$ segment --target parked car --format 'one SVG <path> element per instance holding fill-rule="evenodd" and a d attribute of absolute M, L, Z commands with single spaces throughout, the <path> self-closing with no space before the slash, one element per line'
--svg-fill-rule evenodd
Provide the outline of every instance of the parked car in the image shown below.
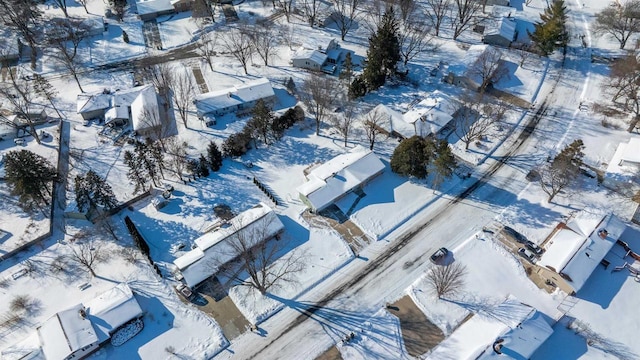
<path fill-rule="evenodd" d="M 15 137 L 14 142 L 16 145 L 20 145 L 21 146 L 25 144 L 25 140 L 22 138 L 16 138 Z"/>
<path fill-rule="evenodd" d="M 544 251 L 543 249 L 536 244 L 530 241 L 525 245 L 527 249 L 534 253 L 534 254 L 538 256 L 542 254 Z"/>
<path fill-rule="evenodd" d="M 185 299 L 189 300 L 193 297 L 193 293 L 189 287 L 182 283 L 178 285 L 177 284 L 176 289 L 180 295 L 182 295 Z"/>
<path fill-rule="evenodd" d="M 508 226 L 504 226 L 503 228 L 503 232 L 517 242 L 524 244 L 527 244 L 529 241 L 526 237 L 514 229 Z"/>
<path fill-rule="evenodd" d="M 433 263 L 437 263 L 441 261 L 442 259 L 446 258 L 449 253 L 448 249 L 442 247 L 432 254 L 430 258 Z"/>
<path fill-rule="evenodd" d="M 518 254 L 529 261 L 529 262 L 534 263 L 535 261 L 535 254 L 526 248 L 521 248 L 518 250 Z"/>

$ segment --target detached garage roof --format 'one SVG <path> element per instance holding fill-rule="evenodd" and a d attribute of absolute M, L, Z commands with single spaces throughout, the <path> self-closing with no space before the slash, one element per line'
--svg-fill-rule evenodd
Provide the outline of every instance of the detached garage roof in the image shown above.
<path fill-rule="evenodd" d="M 360 146 L 358 146 L 348 153 L 340 155 L 319 166 L 311 171 L 307 177 L 309 181 L 298 187 L 297 191 L 308 199 L 317 212 L 327 207 L 343 195 L 365 182 L 382 171 L 385 166 L 378 157 L 371 151 Z"/>

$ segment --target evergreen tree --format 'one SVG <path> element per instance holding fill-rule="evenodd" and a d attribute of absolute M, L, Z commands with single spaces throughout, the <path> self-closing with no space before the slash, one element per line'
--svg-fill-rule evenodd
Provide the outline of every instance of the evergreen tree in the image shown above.
<path fill-rule="evenodd" d="M 223 158 L 222 153 L 215 142 L 211 141 L 208 146 L 207 151 L 208 162 L 210 167 L 212 171 L 217 172 L 222 166 Z"/>
<path fill-rule="evenodd" d="M 452 176 L 457 164 L 455 158 L 447 141 L 445 140 L 440 140 L 435 143 L 435 155 L 431 163 L 433 178 L 433 185 L 435 189 L 439 188 L 442 183 L 448 178 Z"/>
<path fill-rule="evenodd" d="M 246 131 L 241 131 L 243 132 L 232 134 L 223 142 L 222 149 L 224 155 L 231 157 L 244 155 L 248 150 L 251 137 Z"/>
<path fill-rule="evenodd" d="M 138 192 L 141 189 L 146 192 L 147 186 L 148 176 L 145 170 L 142 166 L 137 156 L 131 151 L 127 150 L 124 154 L 124 162 L 129 169 L 127 175 L 127 176 L 135 185 L 134 192 Z"/>
<path fill-rule="evenodd" d="M 401 175 L 412 176 L 422 179 L 428 176 L 427 165 L 431 158 L 432 150 L 429 142 L 418 136 L 414 136 L 404 140 L 397 146 L 392 155 L 390 163 L 392 171 Z"/>
<path fill-rule="evenodd" d="M 11 187 L 11 193 L 20 197 L 21 204 L 29 205 L 34 204 L 39 206 L 42 203 L 49 205 L 48 199 L 52 196 L 52 181 L 56 180 L 57 174 L 56 170 L 48 160 L 41 156 L 27 150 L 19 150 L 6 153 L 5 158 L 5 176 L 7 184 Z"/>
<path fill-rule="evenodd" d="M 373 90 L 377 89 L 385 83 L 387 77 L 395 75 L 397 63 L 401 58 L 399 39 L 399 28 L 393 7 L 388 7 L 385 12 L 381 21 L 377 28 L 376 33 L 369 38 L 369 48 L 367 52 L 368 63 L 365 68 L 363 74 L 363 79 L 367 85 L 368 89 Z"/>
<path fill-rule="evenodd" d="M 197 172 L 200 177 L 205 177 L 209 176 L 210 172 L 209 171 L 209 164 L 206 158 L 201 154 L 199 159 L 198 161 L 198 165 Z"/>
<path fill-rule="evenodd" d="M 259 138 L 266 144 L 269 144 L 269 136 L 273 121 L 274 117 L 271 109 L 261 98 L 256 104 L 252 111 L 253 117 L 247 124 L 249 131 L 254 139 Z"/>
<path fill-rule="evenodd" d="M 194 159 L 189 159 L 186 164 L 186 168 L 190 175 L 191 176 L 195 179 L 196 176 L 199 176 L 199 165 L 198 160 Z"/>
<path fill-rule="evenodd" d="M 365 82 L 362 77 L 363 76 L 356 76 L 352 82 L 349 87 L 348 94 L 348 98 L 352 100 L 365 95 L 367 91 L 366 83 Z"/>
<path fill-rule="evenodd" d="M 563 0 L 553 0 L 540 16 L 541 21 L 534 23 L 534 33 L 529 32 L 529 36 L 541 53 L 546 56 L 550 54 L 558 47 L 566 47 L 569 37 L 566 26 L 567 16 L 567 10 Z"/>
<path fill-rule="evenodd" d="M 163 151 L 161 142 L 158 140 L 154 141 L 149 138 L 145 138 L 145 146 L 147 149 L 147 153 L 154 163 L 162 178 L 165 179 L 164 172 L 167 169 L 164 156 L 164 151 Z"/>
<path fill-rule="evenodd" d="M 102 207 L 108 210 L 115 208 L 118 203 L 110 185 L 105 180 L 92 170 L 89 170 L 84 176 L 80 175 L 76 176 L 75 183 L 75 188 L 76 202 L 79 210 L 83 212 Z"/>
<path fill-rule="evenodd" d="M 346 56 L 339 75 L 340 80 L 344 81 L 348 86 L 351 84 L 354 75 L 353 70 L 353 66 L 351 52 L 347 52 Z"/>
<path fill-rule="evenodd" d="M 136 140 L 134 144 L 134 151 L 136 160 L 144 170 L 148 176 L 151 180 L 154 186 L 158 186 L 159 174 L 159 165 L 156 161 L 153 155 L 153 149 L 149 145 L 151 144 L 148 142 L 144 143 L 140 141 Z"/>

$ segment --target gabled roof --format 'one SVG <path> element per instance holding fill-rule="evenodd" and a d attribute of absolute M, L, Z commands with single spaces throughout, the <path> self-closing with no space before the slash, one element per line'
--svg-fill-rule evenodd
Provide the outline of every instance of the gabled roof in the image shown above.
<path fill-rule="evenodd" d="M 231 107 L 275 96 L 272 86 L 267 78 L 260 78 L 260 79 L 249 81 L 241 85 L 214 91 L 198 95 L 195 100 L 195 104 L 199 114 L 203 115 L 217 111 L 227 109 Z"/>
<path fill-rule="evenodd" d="M 617 241 L 627 225 L 611 214 L 605 215 L 588 213 L 583 211 L 554 234 L 546 248 L 545 252 L 537 265 L 548 267 L 563 276 L 576 292 L 585 284 L 593 271 Z"/>
<path fill-rule="evenodd" d="M 416 124 L 416 130 L 420 136 L 425 136 L 431 133 L 436 133 L 440 130 L 452 120 L 452 115 L 460 108 L 460 104 L 453 98 L 437 90 L 436 90 L 417 104 L 406 113 L 403 116 L 406 122 L 412 124 Z"/>
<path fill-rule="evenodd" d="M 383 170 L 385 166 L 378 157 L 371 151 L 360 146 L 357 146 L 349 152 L 338 156 L 312 170 L 307 176 L 308 181 L 297 188 L 298 192 L 306 197 L 312 205 L 314 209 L 321 210 L 332 203 L 340 197 L 353 189 Z"/>
<path fill-rule="evenodd" d="M 132 129 L 138 131 L 151 127 L 160 125 L 159 108 L 157 96 L 154 86 L 150 86 L 145 87 L 140 91 L 135 99 L 131 104 Z M 149 119 L 144 119 L 143 115 L 145 108 L 156 114 Z"/>
<path fill-rule="evenodd" d="M 448 71 L 453 74 L 457 76 L 461 76 L 465 75 L 467 71 L 485 51 L 487 51 L 494 48 L 486 44 L 481 45 L 471 45 L 465 53 L 464 57 L 458 62 L 453 64 L 448 67 Z"/>
<path fill-rule="evenodd" d="M 97 110 L 105 110 L 109 108 L 111 104 L 111 95 L 100 92 L 101 93 L 87 94 L 79 94 L 77 97 L 77 113 L 83 113 L 92 111 Z"/>
<path fill-rule="evenodd" d="M 207 233 L 195 240 L 196 247 L 182 256 L 174 260 L 174 264 L 180 271 L 187 285 L 191 287 L 195 286 L 217 272 L 220 266 L 229 261 L 238 255 L 233 246 L 239 238 L 243 239 L 245 245 L 254 246 L 280 233 L 285 227 L 273 210 L 265 204 L 261 203 L 254 207 L 241 213 L 229 221 L 226 226 L 218 228 L 211 232 Z"/>
<path fill-rule="evenodd" d="M 93 324 L 95 328 L 99 341 L 102 342 L 110 338 L 112 332 L 127 322 L 142 315 L 142 311 L 129 286 L 125 283 L 121 283 L 93 299 L 87 305 L 87 313 L 88 317 Z"/>
<path fill-rule="evenodd" d="M 631 138 L 627 144 L 625 144 L 624 150 L 622 154 L 621 159 L 623 161 L 629 162 L 636 163 L 640 164 L 640 138 L 635 137 Z"/>
<path fill-rule="evenodd" d="M 37 329 L 42 346 L 42 350 L 48 360 L 62 360 L 74 352 L 84 347 L 98 342 L 98 338 L 90 320 L 85 316 L 80 315 L 84 311 L 84 307 L 81 303 L 73 307 L 58 313 L 50 318 Z"/>
<path fill-rule="evenodd" d="M 322 66 L 327 59 L 327 54 L 318 50 L 303 48 L 298 49 L 292 57 L 292 59 L 307 60 L 315 63 L 319 66 Z"/>
<path fill-rule="evenodd" d="M 528 359 L 543 342 L 552 334 L 553 330 L 538 311 L 530 306 L 522 303 L 513 297 L 509 298 L 495 308 L 476 314 L 460 326 L 448 337 L 444 340 L 428 355 L 427 359 L 457 359 L 461 360 L 482 359 L 488 359 L 498 355 L 501 359 L 505 357 L 494 352 L 492 347 L 496 341 L 501 341 L 503 354 L 508 354 L 517 359 Z"/>
<path fill-rule="evenodd" d="M 510 41 L 513 41 L 516 31 L 516 23 L 515 19 L 508 17 L 501 17 L 497 22 L 496 26 L 491 28 L 483 35 L 487 36 L 494 35 L 498 35 Z"/>
<path fill-rule="evenodd" d="M 174 10 L 173 6 L 169 0 L 136 0 L 136 6 L 138 14 L 141 15 L 152 14 L 160 12 Z"/>
<path fill-rule="evenodd" d="M 390 132 L 395 132 L 401 135 L 406 138 L 416 135 L 415 129 L 413 125 L 408 123 L 404 119 L 403 114 L 388 107 L 387 105 L 380 104 L 370 111 L 370 113 L 377 112 L 383 114 L 385 117 L 381 126 L 386 130 Z"/>

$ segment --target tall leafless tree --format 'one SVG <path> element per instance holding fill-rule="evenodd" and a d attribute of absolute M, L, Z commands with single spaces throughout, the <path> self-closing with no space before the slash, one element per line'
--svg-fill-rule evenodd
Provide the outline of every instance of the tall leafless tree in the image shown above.
<path fill-rule="evenodd" d="M 486 135 L 496 122 L 496 118 L 484 115 L 482 111 L 486 101 L 480 94 L 474 96 L 468 93 L 460 98 L 461 106 L 457 112 L 454 120 L 455 124 L 454 131 L 455 133 L 465 145 L 465 150 L 468 150 L 470 144 L 474 141 L 479 140 Z"/>
<path fill-rule="evenodd" d="M 92 276 L 96 277 L 95 269 L 96 265 L 107 260 L 107 252 L 102 247 L 101 243 L 85 239 L 76 238 L 73 243 L 69 245 L 70 253 L 68 256 L 69 260 L 84 267 Z"/>
<path fill-rule="evenodd" d="M 454 262 L 445 266 L 435 266 L 427 273 L 426 280 L 427 283 L 432 290 L 438 297 L 440 299 L 447 297 L 451 297 L 461 292 L 465 284 L 465 278 L 467 271 L 465 266 L 458 262 Z"/>
<path fill-rule="evenodd" d="M 611 65 L 609 76 L 603 84 L 602 87 L 604 91 L 612 93 L 612 100 L 614 104 L 620 104 L 625 111 L 631 112 L 632 116 L 629 123 L 628 131 L 631 132 L 635 130 L 640 122 L 640 63 L 634 54 L 630 54 L 618 60 Z"/>
<path fill-rule="evenodd" d="M 56 89 L 51 85 L 47 79 L 39 74 L 34 73 L 33 84 L 33 88 L 36 93 L 46 98 L 56 112 L 58 116 L 62 119 L 63 117 L 54 102 L 55 98 L 58 93 Z"/>
<path fill-rule="evenodd" d="M 363 19 L 362 25 L 367 29 L 370 34 L 374 34 L 377 30 L 378 26 L 382 20 L 384 13 L 386 9 L 389 5 L 386 0 L 373 0 L 364 2 L 362 7 Z"/>
<path fill-rule="evenodd" d="M 453 38 L 455 40 L 467 29 L 475 25 L 478 19 L 478 16 L 481 11 L 482 6 L 482 2 L 478 0 L 453 0 L 453 21 L 452 26 L 454 31 Z"/>
<path fill-rule="evenodd" d="M 424 7 L 425 5 L 425 14 L 428 21 L 434 31 L 434 36 L 439 36 L 440 31 L 445 19 L 449 13 L 452 5 L 451 0 L 425 0 Z"/>
<path fill-rule="evenodd" d="M 170 92 L 174 85 L 174 70 L 172 66 L 166 63 L 160 63 L 150 68 L 147 73 L 155 87 L 165 110 L 169 109 L 171 102 L 171 96 Z"/>
<path fill-rule="evenodd" d="M 87 4 L 89 0 L 75 0 L 81 5 L 82 5 L 86 13 L 89 14 L 88 7 L 87 9 Z"/>
<path fill-rule="evenodd" d="M 303 12 L 310 26 L 313 27 L 315 26 L 320 12 L 321 0 L 301 0 Z"/>
<path fill-rule="evenodd" d="M 496 83 L 508 75 L 508 70 L 505 66 L 502 60 L 502 53 L 500 50 L 490 47 L 483 51 L 469 68 L 467 74 L 471 77 L 476 77 L 480 79 L 480 85 L 478 89 L 479 93 L 484 93 L 489 85 Z"/>
<path fill-rule="evenodd" d="M 386 121 L 390 121 L 388 115 L 378 109 L 375 109 L 361 118 L 361 124 L 364 130 L 367 139 L 369 143 L 369 149 L 372 151 L 377 140 L 379 135 L 384 133 L 384 126 Z"/>
<path fill-rule="evenodd" d="M 181 181 L 185 181 L 183 177 L 184 173 L 186 169 L 188 160 L 187 153 L 187 143 L 183 141 L 182 142 L 176 137 L 170 137 L 167 142 L 167 152 L 170 156 L 168 161 L 169 165 L 172 170 L 178 177 Z"/>
<path fill-rule="evenodd" d="M 0 84 L 0 97 L 12 106 L 12 110 L 19 116 L 17 122 L 0 115 L 0 123 L 16 128 L 23 128 L 25 132 L 32 136 L 39 145 L 41 142 L 31 116 L 32 111 L 36 106 L 33 97 L 35 92 L 30 82 L 18 79 L 17 74 L 13 71 L 8 71 L 10 83 L 6 84 Z"/>
<path fill-rule="evenodd" d="M 316 135 L 319 135 L 321 125 L 325 120 L 331 109 L 337 102 L 339 97 L 340 92 L 335 90 L 339 87 L 336 81 L 329 77 L 314 74 L 307 77 L 307 78 L 302 85 L 301 93 L 302 100 L 309 112 L 314 116 L 316 124 Z"/>
<path fill-rule="evenodd" d="M 270 21 L 263 21 L 256 25 L 256 29 L 251 34 L 251 40 L 255 51 L 262 60 L 265 66 L 269 66 L 269 60 L 276 55 L 277 39 L 274 28 L 275 25 Z"/>
<path fill-rule="evenodd" d="M 405 23 L 411 22 L 411 19 L 415 14 L 418 11 L 419 7 L 418 3 L 414 0 L 392 0 L 388 2 L 398 10 L 397 12 L 395 13 L 399 15 L 402 24 L 407 24 Z"/>
<path fill-rule="evenodd" d="M 294 2 L 294 0 L 277 0 L 277 7 L 282 11 L 288 23 L 291 19 L 291 16 L 293 13 L 295 9 Z"/>
<path fill-rule="evenodd" d="M 193 100 L 194 92 L 194 82 L 190 73 L 183 71 L 174 74 L 173 99 L 173 103 L 185 127 L 188 128 L 188 118 L 189 108 Z"/>
<path fill-rule="evenodd" d="M 84 92 L 78 76 L 82 68 L 82 63 L 78 57 L 78 50 L 80 43 L 88 36 L 88 25 L 81 19 L 71 19 L 67 18 L 57 22 L 55 31 L 51 32 L 47 40 L 49 44 L 55 51 L 52 52 L 52 57 L 58 62 L 66 68 L 73 77 L 77 84 L 81 92 Z"/>
<path fill-rule="evenodd" d="M 37 45 L 42 33 L 41 24 L 42 12 L 38 5 L 38 1 L 34 0 L 0 0 L 0 21 L 6 26 L 15 29 L 27 43 L 30 49 L 30 64 L 32 69 L 36 69 L 37 49 Z"/>
<path fill-rule="evenodd" d="M 223 35 L 222 42 L 223 48 L 241 64 L 244 70 L 245 75 L 248 74 L 248 65 L 255 51 L 255 48 L 252 41 L 250 32 L 244 27 L 230 29 L 226 34 Z"/>
<path fill-rule="evenodd" d="M 361 4 L 362 6 L 362 0 L 334 0 L 334 11 L 331 16 L 332 21 L 336 24 L 341 34 L 341 39 L 344 41 L 347 34 L 354 26 L 359 15 Z"/>
<path fill-rule="evenodd" d="M 195 42 L 198 55 L 208 64 L 211 71 L 213 71 L 213 59 L 217 54 L 216 50 L 218 35 L 218 31 L 207 31 L 203 28 L 199 37 Z"/>
<path fill-rule="evenodd" d="M 306 268 L 306 253 L 295 249 L 282 256 L 287 244 L 285 239 L 274 241 L 267 241 L 271 234 L 273 219 L 267 216 L 249 224 L 244 224 L 231 220 L 231 226 L 234 230 L 232 235 L 225 240 L 228 250 L 225 254 L 227 258 L 237 259 L 237 267 L 232 264 L 210 264 L 218 269 L 232 284 L 254 288 L 264 295 L 270 290 L 280 287 L 288 283 L 296 283 L 298 274 Z"/>
<path fill-rule="evenodd" d="M 410 61 L 420 54 L 426 52 L 434 53 L 439 47 L 435 42 L 434 37 L 430 34 L 431 28 L 427 23 L 423 22 L 407 21 L 399 33 L 398 37 L 400 48 L 400 52 L 405 68 L 409 61 Z"/>
<path fill-rule="evenodd" d="M 67 9 L 67 0 L 53 0 L 56 5 L 61 9 L 64 14 L 64 16 L 68 18 L 69 16 Z"/>
<path fill-rule="evenodd" d="M 342 107 L 342 112 L 338 114 L 332 116 L 332 121 L 333 125 L 336 129 L 342 136 L 344 141 L 344 146 L 347 147 L 349 135 L 350 135 L 356 120 L 356 110 L 354 102 L 348 100 Z"/>
<path fill-rule="evenodd" d="M 624 49 L 628 40 L 631 36 L 640 32 L 640 0 L 628 0 L 623 2 L 617 1 L 612 1 L 608 7 L 596 14 L 596 19 L 594 28 L 594 32 L 598 35 L 608 35 L 616 39 L 619 43 L 620 49 Z"/>

